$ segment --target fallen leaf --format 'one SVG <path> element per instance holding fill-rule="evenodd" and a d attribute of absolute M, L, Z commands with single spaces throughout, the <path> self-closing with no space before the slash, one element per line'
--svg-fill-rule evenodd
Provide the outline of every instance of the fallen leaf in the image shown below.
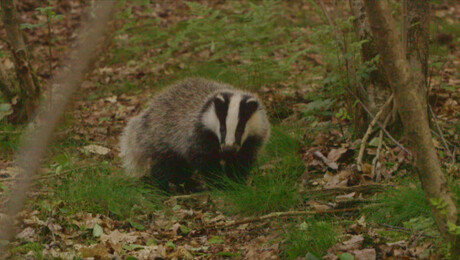
<path fill-rule="evenodd" d="M 101 226 L 97 224 L 95 224 L 93 228 L 93 237 L 99 237 L 103 234 L 103 230 Z"/>
<path fill-rule="evenodd" d="M 108 258 L 108 248 L 101 244 L 99 244 L 92 246 L 88 247 L 84 247 L 79 250 L 83 258 L 88 258 L 92 257 L 97 258 L 104 259 Z"/>
<path fill-rule="evenodd" d="M 224 242 L 224 240 L 220 237 L 218 236 L 214 236 L 209 239 L 208 240 L 208 244 L 219 244 Z"/>
<path fill-rule="evenodd" d="M 17 235 L 16 237 L 20 239 L 23 239 L 27 241 L 32 241 L 33 238 L 35 234 L 35 230 L 33 228 L 29 227 L 27 227 L 18 234 Z"/>
<path fill-rule="evenodd" d="M 336 200 L 339 201 L 343 201 L 351 199 L 356 195 L 356 192 L 352 192 L 347 194 L 341 195 L 336 196 Z"/>
<path fill-rule="evenodd" d="M 332 149 L 329 153 L 327 157 L 330 161 L 334 162 L 338 161 L 343 154 L 347 152 L 348 149 L 346 148 L 340 148 L 338 149 Z"/>
<path fill-rule="evenodd" d="M 111 151 L 110 149 L 99 145 L 86 145 L 88 146 L 84 146 L 81 150 L 83 151 L 81 152 L 94 153 L 92 154 L 106 155 Z"/>
<path fill-rule="evenodd" d="M 330 168 L 334 170 L 337 170 L 338 168 L 338 166 L 336 162 L 330 160 L 324 156 L 321 152 L 317 151 L 315 151 L 314 154 L 316 157 L 320 158 L 323 162 L 324 163 Z"/>
<path fill-rule="evenodd" d="M 355 257 L 356 260 L 375 260 L 376 258 L 376 253 L 375 249 L 371 248 L 373 249 L 369 249 L 355 250 L 352 252 Z"/>
<path fill-rule="evenodd" d="M 122 233 L 118 230 L 115 230 L 110 233 L 106 235 L 107 234 L 101 234 L 100 239 L 104 242 L 108 242 L 113 245 L 116 245 L 122 243 L 133 243 L 137 240 L 137 236 L 132 234 Z"/>

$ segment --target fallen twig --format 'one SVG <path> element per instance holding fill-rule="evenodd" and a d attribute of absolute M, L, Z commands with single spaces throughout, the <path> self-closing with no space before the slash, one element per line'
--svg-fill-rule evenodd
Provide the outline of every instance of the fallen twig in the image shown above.
<path fill-rule="evenodd" d="M 334 208 L 339 209 L 343 208 L 347 208 L 354 207 L 360 204 L 364 204 L 368 205 L 371 204 L 375 204 L 380 203 L 380 200 L 373 199 L 369 199 L 355 198 L 357 199 L 352 199 L 340 201 L 336 202 L 336 203 L 334 206 Z"/>
<path fill-rule="evenodd" d="M 376 123 L 384 132 L 387 137 L 393 142 L 402 150 L 408 154 L 410 156 L 412 156 L 412 153 L 399 142 L 393 137 L 379 121 L 376 122 Z M 355 96 L 355 97 L 360 105 L 361 105 L 366 112 L 367 113 L 372 117 L 370 118 L 374 118 L 374 117 L 367 107 L 365 105 L 360 99 Z M 352 90 L 347 89 L 350 91 Z"/>
<path fill-rule="evenodd" d="M 274 218 L 285 217 L 304 216 L 308 215 L 331 214 L 349 212 L 356 211 L 360 210 L 357 208 L 349 208 L 345 209 L 339 209 L 320 211 L 298 211 L 280 212 L 276 212 L 268 214 L 263 216 L 247 218 L 239 221 L 232 221 L 205 226 L 204 229 L 222 229 L 234 226 L 236 226 L 248 223 L 261 221 L 270 219 Z"/>
<path fill-rule="evenodd" d="M 369 125 L 369 126 L 363 138 L 362 137 L 360 148 L 357 159 L 357 165 L 358 171 L 362 172 L 362 160 L 368 139 L 372 131 L 374 126 L 378 121 L 388 105 L 390 104 L 393 99 L 393 96 L 390 96 L 390 97 L 377 113 Z"/>
<path fill-rule="evenodd" d="M 377 169 L 380 169 L 379 164 L 380 155 L 383 144 L 383 132 L 384 131 L 380 130 L 379 135 L 377 151 L 372 163 L 372 168 L 371 175 L 374 179 L 376 182 L 380 181 L 381 172 L 377 173 Z M 386 127 L 391 117 L 391 112 L 390 112 L 385 120 L 383 124 L 384 127 Z"/>
<path fill-rule="evenodd" d="M 321 159 L 324 163 L 325 164 L 330 168 L 334 170 L 337 170 L 338 168 L 338 164 L 330 160 L 326 157 L 320 152 L 319 151 L 315 151 L 313 154 L 317 157 Z"/>
<path fill-rule="evenodd" d="M 432 117 L 434 122 L 435 122 L 436 127 L 439 133 L 439 135 L 444 145 L 447 152 L 448 152 L 448 156 L 453 156 L 453 152 L 452 154 L 451 152 L 440 127 L 436 116 L 433 111 L 431 106 L 429 105 L 428 105 L 431 117 Z"/>
<path fill-rule="evenodd" d="M 412 153 L 399 142 L 393 137 L 379 121 L 377 121 L 376 124 L 382 129 L 386 136 L 402 150 L 405 152 L 410 156 L 412 156 Z M 368 115 L 372 118 L 374 118 L 374 116 L 369 110 L 365 104 L 356 96 L 351 89 L 346 86 L 344 86 L 344 87 L 348 93 L 349 92 L 363 108 Z"/>
<path fill-rule="evenodd" d="M 381 129 L 379 132 L 378 142 L 378 146 L 377 149 L 376 154 L 372 162 L 372 166 L 371 175 L 374 179 L 376 182 L 380 181 L 380 174 L 377 174 L 377 170 L 379 167 L 379 162 L 380 154 L 382 146 L 383 140 L 383 132 Z"/>
<path fill-rule="evenodd" d="M 392 185 L 373 184 L 369 184 L 367 185 L 348 186 L 344 187 L 338 187 L 326 189 L 314 189 L 301 191 L 301 194 L 310 194 L 316 196 L 329 195 L 333 194 L 342 193 L 353 192 L 353 191 L 366 193 L 367 192 L 373 192 L 386 190 L 384 189 Z"/>
<path fill-rule="evenodd" d="M 376 224 L 379 226 L 384 228 L 398 231 L 404 233 L 414 235 L 418 235 L 431 238 L 435 238 L 435 237 L 431 235 L 425 234 L 422 232 L 415 232 L 409 229 L 402 227 L 389 225 L 387 224 Z"/>

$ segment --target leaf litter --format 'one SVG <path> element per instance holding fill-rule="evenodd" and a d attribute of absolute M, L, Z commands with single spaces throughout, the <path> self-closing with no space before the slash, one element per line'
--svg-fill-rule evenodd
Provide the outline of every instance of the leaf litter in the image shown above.
<path fill-rule="evenodd" d="M 205 194 L 185 199 L 171 197 L 165 204 L 167 209 L 147 217 L 150 221 L 119 221 L 105 215 L 82 212 L 70 216 L 56 212 L 45 214 L 30 207 L 24 210 L 19 218 L 20 230 L 12 244 L 38 243 L 44 247 L 40 253 L 44 256 L 68 259 L 79 257 L 110 259 L 124 258 L 131 256 L 140 259 L 164 258 L 171 259 L 243 258 L 248 259 L 278 259 L 282 253 L 284 226 L 283 220 L 273 220 L 242 224 L 226 230 L 213 229 L 207 230 L 202 226 L 226 223 L 241 218 L 228 216 L 220 211 L 219 202 Z M 347 133 L 336 129 L 347 123 L 339 119 L 323 116 L 322 123 L 333 124 L 336 128 L 304 135 L 304 139 L 312 138 L 313 143 L 304 142 L 300 154 L 306 167 L 305 173 L 300 177 L 301 191 L 339 191 L 334 197 L 310 199 L 303 207 L 319 211 L 334 209 L 343 202 L 369 198 L 366 191 L 352 191 L 353 187 L 374 184 L 393 184 L 394 179 L 406 174 L 410 159 L 400 148 L 385 139 L 380 162 L 388 162 L 380 168 L 382 180 L 378 181 L 371 171 L 371 159 L 364 164 L 362 172 L 357 172 L 353 160 L 357 151 L 357 145 Z M 85 140 L 89 143 L 80 147 L 82 153 L 112 159 L 118 155 L 117 138 L 129 117 L 135 114 L 152 93 L 144 88 L 141 93 L 113 93 L 91 96 L 87 99 L 75 98 L 73 120 L 80 123 L 58 129 L 57 136 L 74 140 Z M 392 241 L 383 232 L 384 228 L 373 226 L 363 217 L 349 216 L 353 223 L 345 225 L 340 241 L 329 249 L 324 259 L 395 259 L 427 258 L 436 259 L 436 254 L 430 255 L 435 245 L 413 233 L 400 241 Z M 124 64 L 108 64 L 110 53 L 105 53 L 96 63 L 96 69 L 90 73 L 82 88 L 88 93 L 97 91 L 100 87 L 126 80 L 143 84 L 149 83 L 146 75 L 156 80 L 172 73 L 167 69 L 176 66 L 181 70 L 186 67 L 179 58 L 173 59 L 164 64 L 148 68 L 136 63 Z M 457 60 L 446 62 L 445 68 L 437 70 L 432 80 L 434 100 L 432 105 L 449 140 L 458 145 L 460 134 L 448 125 L 448 121 L 458 122 L 460 108 L 458 82 L 455 76 L 458 57 L 457 50 Z M 289 78 L 283 86 L 265 85 L 261 91 L 269 111 L 286 110 L 278 116 L 287 123 L 293 121 L 306 109 L 305 93 L 312 90 L 311 86 L 294 90 L 283 87 L 291 85 L 298 85 L 294 78 Z M 57 37 L 52 65 L 56 67 L 76 36 L 75 31 L 79 24 L 84 6 L 92 2 L 67 0 L 54 3 L 58 13 L 67 14 L 53 26 L 53 32 Z M 151 5 L 152 10 L 149 15 L 136 5 L 130 4 L 132 17 L 139 19 L 151 17 L 161 18 L 160 26 L 167 27 L 189 19 L 188 7 L 182 2 L 161 3 Z M 37 61 L 48 61 L 47 52 L 43 42 L 47 34 L 45 28 L 25 29 L 30 44 L 39 47 L 34 52 Z M 27 0 L 18 2 L 18 9 L 25 23 L 32 24 L 43 21 L 44 17 L 36 14 L 37 1 Z M 0 184 L 3 192 L 7 192 L 7 183 L 16 177 L 14 162 L 0 159 Z M 47 63 L 36 62 L 41 80 L 47 81 Z M 319 54 L 308 54 L 308 59 L 316 66 L 324 66 L 325 62 Z M 370 156 L 376 154 L 377 139 L 373 138 L 365 153 Z M 144 57 L 151 60 L 162 48 L 156 48 Z M 200 1 L 209 5 L 227 9 L 226 4 Z M 199 57 L 206 59 L 212 54 L 205 51 L 199 52 Z M 454 167 L 447 158 L 442 162 L 455 172 Z M 9 58 L 5 57 L 0 60 L 8 70 Z M 293 76 L 305 68 L 293 66 Z M 182 56 L 197 55 L 186 48 Z M 127 40 L 129 35 L 117 35 L 116 40 Z M 438 16 L 452 15 L 451 9 L 444 13 L 436 12 Z M 302 10 L 312 10 L 311 6 L 304 4 Z M 293 7 L 285 6 L 286 10 L 292 13 Z M 443 146 L 438 142 L 438 150 L 444 150 Z M 274 56 L 283 56 L 279 52 Z"/>

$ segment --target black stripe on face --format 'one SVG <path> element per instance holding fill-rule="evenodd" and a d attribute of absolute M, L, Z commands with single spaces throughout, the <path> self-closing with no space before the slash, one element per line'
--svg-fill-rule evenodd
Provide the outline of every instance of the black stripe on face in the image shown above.
<path fill-rule="evenodd" d="M 214 99 L 214 105 L 216 114 L 219 120 L 220 126 L 220 134 L 221 138 L 220 143 L 224 143 L 225 142 L 226 130 L 226 118 L 227 116 L 230 99 L 232 95 L 231 93 L 219 93 Z M 221 99 L 222 96 L 224 100 Z"/>
<path fill-rule="evenodd" d="M 254 97 L 246 95 L 242 99 L 240 103 L 239 115 L 237 116 L 239 117 L 238 124 L 236 130 L 235 136 L 235 140 L 237 144 L 242 145 L 241 141 L 246 125 L 247 122 L 250 118 L 255 112 L 258 109 L 259 105 L 257 101 L 251 99 Z M 247 101 L 250 100 L 249 102 Z"/>

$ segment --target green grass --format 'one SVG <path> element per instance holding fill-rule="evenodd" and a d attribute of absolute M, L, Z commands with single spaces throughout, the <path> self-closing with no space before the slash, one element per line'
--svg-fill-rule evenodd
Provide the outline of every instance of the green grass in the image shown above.
<path fill-rule="evenodd" d="M 222 179 L 221 182 L 225 188 L 220 190 L 215 189 L 213 193 L 214 195 L 223 199 L 229 205 L 223 210 L 233 214 L 254 215 L 261 215 L 277 211 L 286 211 L 298 205 L 301 201 L 296 185 L 297 179 L 304 171 L 304 166 L 297 153 L 298 143 L 295 138 L 285 133 L 285 129 L 278 127 L 274 127 L 271 138 L 267 145 L 263 154 L 260 159 L 259 165 L 264 167 L 254 170 L 250 178 L 250 182 L 243 183 L 239 182 L 235 182 L 228 179 Z"/>
<path fill-rule="evenodd" d="M 119 18 L 123 20 L 124 26 L 116 33 L 115 42 L 115 47 L 110 54 L 110 64 L 126 64 L 134 61 L 137 67 L 141 68 L 149 74 L 152 69 L 161 67 L 160 72 L 154 76 L 156 82 L 160 78 L 167 80 L 172 78 L 176 80 L 188 76 L 204 76 L 227 82 L 242 88 L 256 90 L 263 85 L 282 82 L 292 76 L 290 71 L 295 62 L 302 63 L 307 61 L 298 58 L 306 54 L 304 45 L 306 40 L 298 32 L 299 28 L 303 28 L 305 24 L 305 19 L 287 20 L 283 18 L 282 10 L 285 4 L 281 1 L 266 0 L 258 2 L 242 2 L 232 1 L 229 6 L 199 4 L 192 1 L 186 3 L 190 11 L 187 11 L 188 19 L 165 26 L 161 19 L 147 19 L 139 20 L 132 16 L 130 8 L 126 8 Z M 137 7 L 148 14 L 152 11 L 140 3 Z M 274 53 L 278 53 L 277 58 L 273 57 Z"/>
<path fill-rule="evenodd" d="M 312 218 L 311 219 L 307 219 L 301 224 L 292 226 L 285 235 L 285 241 L 283 244 L 283 253 L 285 258 L 292 259 L 296 259 L 299 257 L 305 257 L 308 253 L 320 258 L 328 253 L 326 251 L 338 241 L 338 233 L 337 228 L 327 221 L 317 220 Z"/>
<path fill-rule="evenodd" d="M 22 131 L 23 127 L 21 126 L 16 126 L 6 123 L 6 120 L 1 120 L 0 123 L 0 154 L 2 158 L 8 159 L 12 159 L 14 153 L 17 149 L 19 144 L 20 135 Z"/>
<path fill-rule="evenodd" d="M 377 207 L 363 209 L 369 221 L 397 226 L 403 226 L 404 223 L 418 217 L 432 217 L 430 208 L 423 191 L 419 185 L 412 187 L 409 185 L 404 185 L 403 187 L 392 189 L 378 196 L 380 203 Z"/>
<path fill-rule="evenodd" d="M 13 247 L 10 251 L 10 254 L 11 252 L 13 258 L 11 259 L 23 259 L 18 256 L 20 255 L 24 255 L 30 252 L 32 252 L 33 256 L 33 259 L 43 259 L 42 251 L 44 247 L 38 243 L 27 242 L 18 246 Z M 17 256 L 19 258 L 14 258 Z"/>
<path fill-rule="evenodd" d="M 54 193 L 48 200 L 59 203 L 61 212 L 68 214 L 74 214 L 78 212 L 84 212 L 104 214 L 120 220 L 126 220 L 139 215 L 151 213 L 160 208 L 162 204 L 161 201 L 163 197 L 155 188 L 146 186 L 137 179 L 125 176 L 117 168 L 109 166 L 107 162 L 96 162 L 97 165 L 87 164 L 84 168 L 78 168 L 74 164 L 64 168 L 61 172 L 68 168 L 70 172 L 55 182 L 53 189 Z"/>

